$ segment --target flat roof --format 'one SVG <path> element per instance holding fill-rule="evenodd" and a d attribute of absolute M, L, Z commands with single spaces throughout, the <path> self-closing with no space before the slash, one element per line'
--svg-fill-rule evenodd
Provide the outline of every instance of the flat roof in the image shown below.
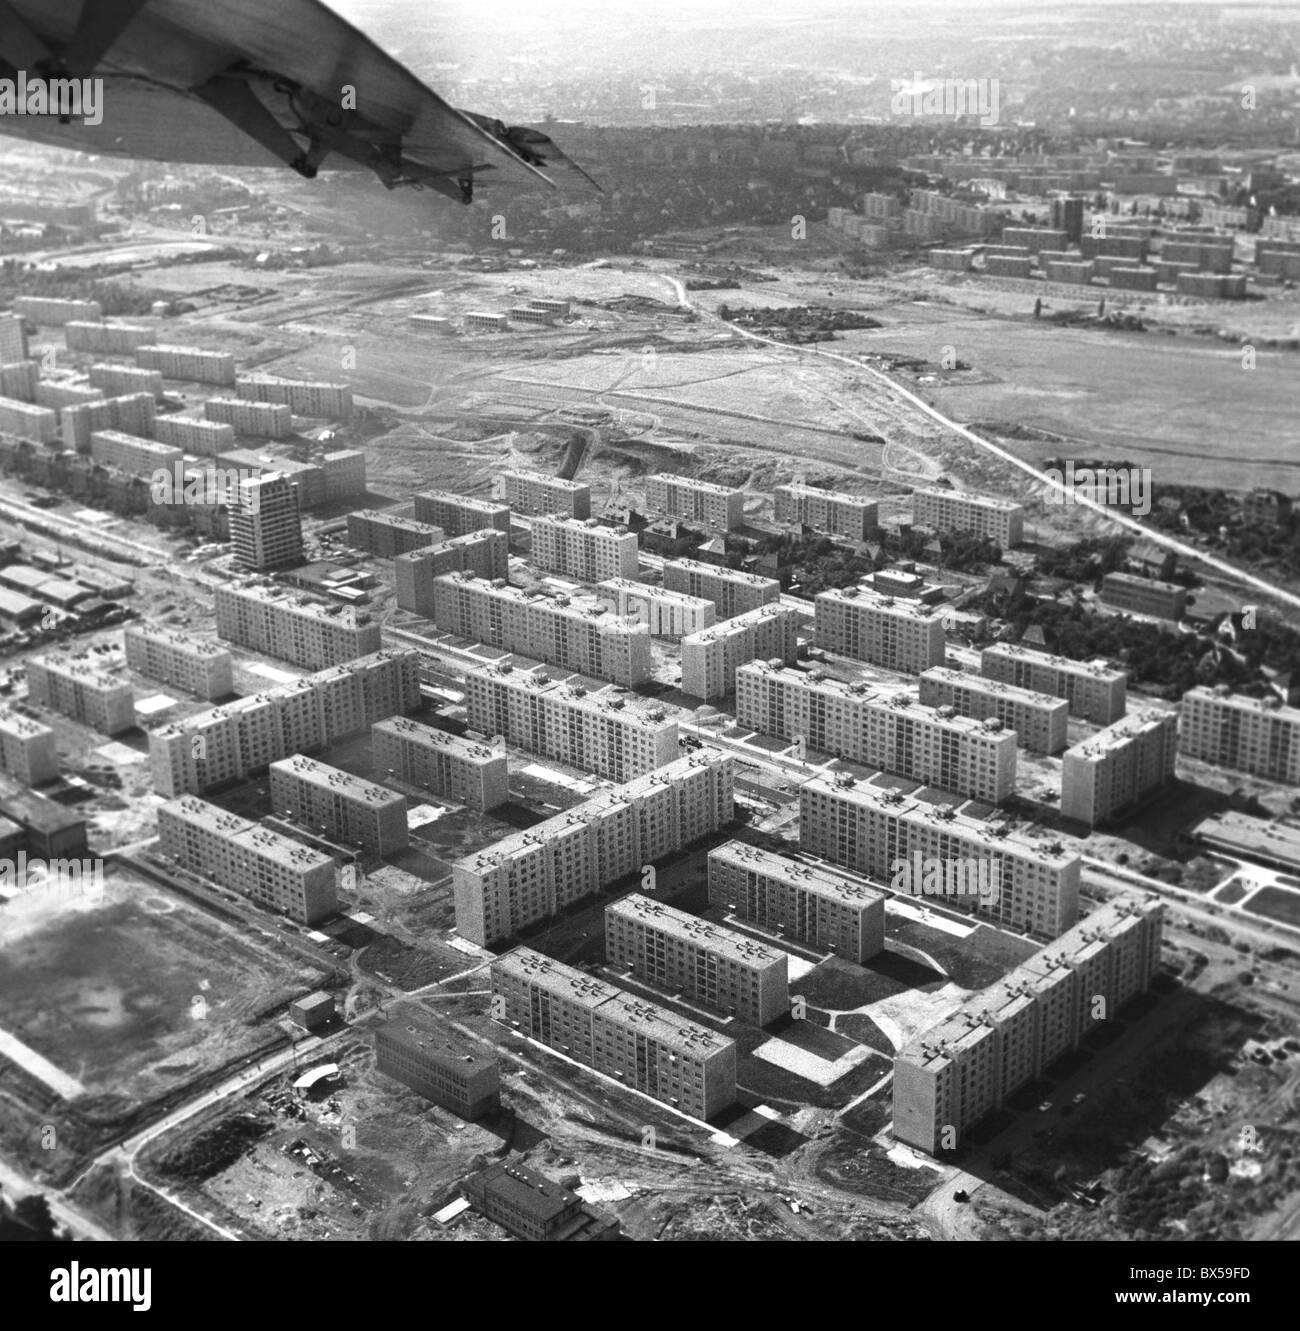
<path fill-rule="evenodd" d="M 615 714 L 628 723 L 648 729 L 662 729 L 675 725 L 676 721 L 662 704 L 648 702 L 635 695 L 627 695 L 612 685 L 591 689 L 583 682 L 581 675 L 555 680 L 544 665 L 528 670 L 519 669 L 506 660 L 479 666 L 465 666 L 464 673 L 467 680 L 477 677 L 519 692 L 546 696 L 547 700 L 559 703 L 567 710 L 575 710 L 604 715 Z"/>
<path fill-rule="evenodd" d="M 541 473 L 521 470 L 507 470 L 501 473 L 506 479 L 517 479 L 535 483 L 539 483 L 547 487 L 573 492 L 584 491 L 589 491 L 590 485 Z M 501 314 L 501 318 L 507 317 Z"/>
<path fill-rule="evenodd" d="M 693 478 L 674 473 L 656 473 L 646 479 L 658 483 L 668 483 L 681 486 L 701 492 L 724 496 L 744 495 L 746 491 L 742 488 L 727 487 L 719 484 Z"/>
<path fill-rule="evenodd" d="M 211 658 L 230 656 L 229 652 L 215 643 L 176 628 L 147 622 L 137 622 L 125 626 L 125 636 L 138 638 L 177 648 L 190 655 Z"/>
<path fill-rule="evenodd" d="M 785 954 L 751 937 L 637 893 L 632 893 L 606 907 L 606 915 L 628 919 L 742 964 L 757 967 L 784 964 Z"/>
<path fill-rule="evenodd" d="M 957 687 L 970 689 L 979 693 L 1006 697 L 1032 707 L 1047 710 L 1068 710 L 1068 701 L 1058 695 L 1037 691 L 948 667 L 938 666 L 929 668 L 919 674 L 921 680 L 930 679 L 952 684 Z"/>
<path fill-rule="evenodd" d="M 1183 696 L 1184 703 L 1189 697 L 1207 701 L 1217 705 L 1267 715 L 1291 724 L 1300 723 L 1300 708 L 1284 704 L 1275 694 L 1261 699 L 1244 694 L 1226 692 L 1223 686 L 1211 686 L 1201 685 L 1187 691 Z"/>
<path fill-rule="evenodd" d="M 372 724 L 372 733 L 393 734 L 429 747 L 442 749 L 453 753 L 467 761 L 482 765 L 505 756 L 480 741 L 472 741 L 403 716 L 393 716 Z"/>
<path fill-rule="evenodd" d="M 1131 713 L 1068 749 L 1063 757 L 1099 762 L 1108 755 L 1165 726 L 1172 732 L 1177 729 L 1177 712 L 1147 709 Z"/>
<path fill-rule="evenodd" d="M 269 769 L 272 773 L 279 771 L 307 782 L 316 787 L 328 790 L 372 807 L 381 807 L 405 802 L 403 796 L 361 777 L 323 763 L 311 757 L 298 753 L 272 763 Z"/>
<path fill-rule="evenodd" d="M 52 728 L 17 712 L 7 705 L 0 704 L 0 730 L 19 738 L 28 738 L 43 734 L 53 734 Z"/>
<path fill-rule="evenodd" d="M 642 583 L 632 578 L 620 577 L 605 580 L 595 585 L 599 590 L 624 591 L 653 600 L 695 607 L 712 606 L 713 602 L 706 598 L 694 596 L 688 593 L 672 590 L 659 586 Z"/>
<path fill-rule="evenodd" d="M 1010 500 L 935 487 L 919 487 L 913 491 L 913 495 L 922 495 L 953 499 L 973 506 L 982 507 L 1004 512 L 1024 511 L 1022 505 Z"/>
<path fill-rule="evenodd" d="M 728 582 L 737 582 L 753 585 L 774 586 L 778 588 L 780 580 L 687 558 L 664 561 L 663 567 L 664 572 L 671 568 L 681 569 L 691 572 L 701 572 Z"/>
<path fill-rule="evenodd" d="M 791 484 L 774 486 L 774 493 L 784 492 L 796 495 L 819 498 L 830 502 L 858 507 L 878 507 L 879 500 L 822 489 L 804 484 Z"/>
<path fill-rule="evenodd" d="M 506 1209 L 526 1214 L 535 1221 L 545 1222 L 582 1203 L 580 1198 L 554 1181 L 535 1171 L 518 1164 L 497 1163 L 482 1171 L 477 1177 L 485 1190 L 501 1200 Z"/>
<path fill-rule="evenodd" d="M 709 858 L 728 862 L 766 874 L 819 896 L 850 906 L 861 906 L 884 900 L 886 894 L 866 883 L 855 881 L 825 865 L 783 855 L 733 839 L 709 852 Z"/>
<path fill-rule="evenodd" d="M 349 522 L 355 519 L 409 531 L 432 535 L 436 533 L 440 537 L 445 534 L 441 527 L 406 516 L 392 513 L 383 510 L 369 509 L 351 512 L 347 516 Z"/>
<path fill-rule="evenodd" d="M 895 597 L 864 582 L 852 587 L 834 588 L 818 593 L 813 600 L 815 604 L 839 601 L 851 604 L 857 603 L 867 605 L 884 613 L 926 621 L 942 621 L 945 612 L 939 608 L 931 607 L 917 601 Z"/>
<path fill-rule="evenodd" d="M 1192 835 L 1198 839 L 1237 850 L 1248 856 L 1267 858 L 1300 868 L 1300 828 L 1287 823 L 1274 822 L 1233 811 L 1207 816 L 1192 829 Z"/>
<path fill-rule="evenodd" d="M 496 1067 L 497 1060 L 476 1050 L 448 1024 L 421 1007 L 414 1005 L 401 1005 L 389 1009 L 387 1019 L 376 1031 L 376 1036 L 447 1065 L 453 1065 L 470 1074 Z"/>
<path fill-rule="evenodd" d="M 1026 658 L 1032 663 L 1047 665 L 1076 674 L 1084 674 L 1113 682 L 1117 680 L 1127 680 L 1127 672 L 1114 666 L 1100 657 L 1086 662 L 1053 654 L 1017 643 L 998 642 L 981 649 L 981 654 L 990 653 L 995 655 Z"/>
<path fill-rule="evenodd" d="M 508 506 L 505 502 L 469 497 L 454 492 L 437 490 L 428 490 L 417 493 L 415 497 L 440 502 L 453 504 L 460 507 L 494 513 L 508 511 Z"/>

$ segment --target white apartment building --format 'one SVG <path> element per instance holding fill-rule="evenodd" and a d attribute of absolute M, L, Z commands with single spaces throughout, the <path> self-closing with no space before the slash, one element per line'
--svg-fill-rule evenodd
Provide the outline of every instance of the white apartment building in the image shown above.
<path fill-rule="evenodd" d="M 905 673 L 916 674 L 946 662 L 944 615 L 940 610 L 915 601 L 898 599 L 861 586 L 828 590 L 816 595 L 814 620 L 816 645 L 827 652 L 843 655 Z"/>
<path fill-rule="evenodd" d="M 395 716 L 372 725 L 373 771 L 412 787 L 429 790 L 451 801 L 479 811 L 495 808 L 509 801 L 508 761 L 505 752 L 437 729 L 404 716 Z"/>
<path fill-rule="evenodd" d="M 878 505 L 876 501 L 802 485 L 777 485 L 773 491 L 775 521 L 782 523 L 798 524 L 823 533 L 842 536 L 855 541 L 869 540 L 878 528 Z"/>
<path fill-rule="evenodd" d="M 959 794 L 999 804 L 1010 798 L 1015 789 L 1017 762 L 1016 735 L 995 718 L 979 721 L 958 715 L 950 708 L 930 708 L 901 692 L 885 693 L 862 681 L 846 682 L 823 673 L 756 661 L 737 669 L 735 714 L 738 724 L 769 735 L 804 741 L 808 749 L 871 765 Z"/>
<path fill-rule="evenodd" d="M 605 907 L 606 964 L 630 969 L 635 975 L 671 993 L 681 993 L 710 1008 L 762 1027 L 789 1012 L 787 953 L 726 927 L 715 924 L 636 892 Z"/>
<path fill-rule="evenodd" d="M 792 665 L 797 658 L 800 617 L 796 610 L 776 604 L 770 604 L 683 637 L 681 645 L 681 686 L 684 694 L 707 701 L 723 698 L 734 690 L 735 672 L 738 667 L 755 659 L 776 660 Z"/>
<path fill-rule="evenodd" d="M 1179 752 L 1185 757 L 1208 762 L 1222 768 L 1245 772 L 1300 788 L 1300 709 L 1288 706 L 1273 698 L 1259 699 L 1231 693 L 1224 685 L 1213 688 L 1202 686 L 1187 691 L 1183 696 L 1179 726 Z"/>
<path fill-rule="evenodd" d="M 1024 507 L 1012 501 L 940 488 L 920 488 L 913 492 L 913 521 L 915 525 L 928 527 L 938 531 L 967 531 L 990 538 L 1006 549 L 1022 544 Z"/>
<path fill-rule="evenodd" d="M 381 857 L 403 851 L 408 845 L 407 801 L 403 795 L 299 753 L 272 763 L 269 768 L 271 809 L 274 816 L 283 817 L 338 844 L 357 847 L 372 856 Z"/>
<path fill-rule="evenodd" d="M 52 728 L 14 711 L 8 706 L 0 705 L 0 771 L 11 776 L 25 786 L 31 787 L 56 779 L 60 773 L 54 732 Z"/>
<path fill-rule="evenodd" d="M 1177 749 L 1178 714 L 1153 708 L 1136 711 L 1066 751 L 1062 761 L 1061 814 L 1094 827 L 1129 811 L 1173 780 Z"/>
<path fill-rule="evenodd" d="M 234 692 L 231 654 L 211 641 L 163 625 L 139 623 L 126 626 L 123 634 L 125 659 L 131 669 L 200 697 L 210 700 L 226 697 Z"/>
<path fill-rule="evenodd" d="M 132 729 L 136 725 L 134 695 L 129 682 L 122 676 L 104 668 L 89 654 L 55 650 L 43 656 L 30 658 L 26 665 L 28 699 L 33 703 L 71 718 L 110 736 Z"/>
<path fill-rule="evenodd" d="M 778 854 L 738 841 L 730 841 L 708 853 L 708 900 L 741 918 L 780 935 L 815 946 L 861 965 L 884 948 L 885 893 L 817 863 Z"/>
<path fill-rule="evenodd" d="M 443 542 L 446 534 L 441 527 L 411 518 L 379 510 L 363 510 L 349 513 L 347 517 L 347 539 L 349 545 L 381 558 L 393 558 Z"/>
<path fill-rule="evenodd" d="M 310 669 L 344 663 L 381 650 L 381 628 L 368 611 L 312 600 L 276 585 L 254 582 L 219 586 L 214 590 L 215 614 L 219 638 Z"/>
<path fill-rule="evenodd" d="M 133 475 L 151 476 L 155 471 L 162 470 L 173 476 L 183 465 L 183 455 L 180 449 L 148 439 L 137 437 L 115 430 L 96 430 L 90 434 L 90 454 L 93 460 L 103 466 L 111 466 Z"/>
<path fill-rule="evenodd" d="M 492 527 L 510 536 L 510 508 L 499 501 L 476 499 L 444 491 L 429 491 L 413 495 L 414 516 L 417 520 L 430 523 L 443 529 L 449 538 Z"/>
<path fill-rule="evenodd" d="M 712 601 L 720 619 L 728 619 L 757 609 L 761 606 L 780 602 L 780 585 L 777 579 L 764 577 L 690 559 L 664 561 L 662 572 L 664 589 L 682 593 Z"/>
<path fill-rule="evenodd" d="M 398 606 L 426 617 L 434 615 L 434 580 L 447 573 L 468 572 L 490 581 L 507 578 L 509 569 L 509 538 L 506 532 L 489 527 L 449 538 L 438 543 L 397 556 L 394 560 L 395 591 Z"/>
<path fill-rule="evenodd" d="M 653 665 L 648 627 L 630 623 L 600 607 L 575 604 L 568 597 L 529 592 L 463 572 L 434 578 L 434 622 L 439 630 L 529 656 L 582 674 L 631 686 L 649 677 Z"/>
<path fill-rule="evenodd" d="M 560 573 L 584 583 L 592 583 L 611 578 L 634 578 L 638 570 L 638 538 L 625 528 L 605 526 L 593 518 L 574 518 L 552 513 L 534 518 L 531 524 L 531 565 L 541 570 Z"/>
<path fill-rule="evenodd" d="M 159 807 L 158 816 L 160 850 L 185 870 L 237 892 L 265 908 L 310 926 L 336 913 L 336 861 L 328 855 L 188 794 Z"/>
<path fill-rule="evenodd" d="M 678 724 L 660 705 L 648 706 L 611 689 L 589 691 L 580 681 L 558 682 L 543 668 L 523 670 L 504 662 L 465 669 L 465 698 L 468 728 L 569 766 L 617 782 L 625 782 L 675 761 L 680 755 Z"/>
<path fill-rule="evenodd" d="M 729 530 L 743 526 L 744 491 L 669 473 L 657 473 L 648 477 L 646 483 L 646 506 L 649 513 L 703 524 L 709 527 Z"/>
<path fill-rule="evenodd" d="M 488 849 L 458 861 L 452 868 L 457 930 L 463 937 L 482 946 L 506 938 L 615 882 L 729 824 L 734 818 L 732 759 L 701 750 L 616 788 L 601 792 L 585 802 L 527 830 L 501 839 Z"/>
<path fill-rule="evenodd" d="M 490 963 L 493 996 L 504 1000 L 504 1022 L 513 1029 L 682 1112 L 706 1120 L 731 1105 L 736 1099 L 737 1046 L 733 1040 L 620 990 L 527 947 L 519 947 Z"/>
<path fill-rule="evenodd" d="M 502 498 L 511 511 L 528 516 L 556 514 L 585 519 L 591 517 L 591 494 L 589 485 L 539 473 L 516 471 L 507 471 L 502 474 Z"/>
<path fill-rule="evenodd" d="M 599 584 L 597 591 L 613 612 L 621 616 L 631 616 L 647 626 L 653 637 L 680 638 L 710 627 L 716 622 L 717 614 L 713 601 L 650 585 L 628 578 L 612 578 Z"/>
<path fill-rule="evenodd" d="M 1127 674 L 1101 659 L 1084 662 L 1045 653 L 1011 643 L 995 643 L 981 651 L 981 675 L 985 678 L 1067 699 L 1069 714 L 1106 727 L 1125 715 Z"/>
<path fill-rule="evenodd" d="M 979 720 L 995 717 L 1006 727 L 1015 731 L 1019 745 L 1028 751 L 1052 755 L 1065 749 L 1068 739 L 1068 704 L 1064 698 L 1051 694 L 1038 692 L 938 665 L 922 672 L 919 678 L 919 698 L 921 703 L 933 707 L 951 707 L 960 715 Z"/>
<path fill-rule="evenodd" d="M 846 773 L 818 775 L 803 785 L 800 792 L 800 846 L 806 852 L 865 875 L 880 883 L 891 885 L 901 866 L 919 859 L 941 863 L 987 864 L 992 895 L 946 895 L 942 904 L 968 910 L 996 924 L 1043 938 L 1056 937 L 1076 920 L 1082 857 L 1059 842 L 1037 840 L 1000 822 L 978 819 L 948 806 L 925 803 L 879 783 L 880 778 L 859 782 Z"/>

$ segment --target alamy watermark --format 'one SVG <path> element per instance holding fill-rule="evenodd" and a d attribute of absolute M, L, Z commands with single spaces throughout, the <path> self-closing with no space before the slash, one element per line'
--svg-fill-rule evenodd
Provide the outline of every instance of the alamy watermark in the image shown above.
<path fill-rule="evenodd" d="M 995 905 L 1000 895 L 1000 886 L 990 860 L 983 858 L 951 858 L 925 857 L 918 849 L 908 858 L 895 859 L 891 865 L 891 889 L 914 896 L 978 897 L 982 905 Z"/>
<path fill-rule="evenodd" d="M 1064 463 L 1064 470 L 1054 467 L 1044 469 L 1042 476 L 1051 483 L 1045 502 L 1059 505 L 1077 502 L 1081 498 L 1094 504 L 1122 508 L 1136 516 L 1146 516 L 1151 510 L 1152 476 L 1150 468 L 1128 467 L 1098 467 L 1078 466 L 1072 459 Z"/>
<path fill-rule="evenodd" d="M 967 116 L 978 116 L 981 125 L 988 127 L 999 123 L 1000 90 L 998 79 L 977 78 L 967 79 L 926 79 L 917 71 L 913 80 L 891 79 L 891 114 L 897 116 L 927 117 L 936 116 L 957 119 Z"/>
<path fill-rule="evenodd" d="M 0 115 L 37 116 L 54 116 L 63 119 L 81 119 L 85 125 L 98 126 L 103 120 L 103 78 L 48 78 L 41 76 L 31 76 L 20 70 L 14 79 L 0 79 Z"/>
<path fill-rule="evenodd" d="M 152 474 L 150 488 L 152 502 L 158 506 L 189 505 L 237 507 L 246 513 L 258 513 L 260 506 L 260 486 L 251 485 L 243 489 L 245 482 L 259 480 L 261 475 L 261 468 L 189 467 L 178 461 L 170 468 L 158 468 Z"/>
<path fill-rule="evenodd" d="M 29 857 L 26 851 L 22 849 L 15 858 L 0 858 L 0 891 L 9 894 L 21 894 L 39 891 L 57 891 L 80 894 L 91 893 L 102 894 L 104 887 L 104 868 L 102 859 L 44 858 Z"/>

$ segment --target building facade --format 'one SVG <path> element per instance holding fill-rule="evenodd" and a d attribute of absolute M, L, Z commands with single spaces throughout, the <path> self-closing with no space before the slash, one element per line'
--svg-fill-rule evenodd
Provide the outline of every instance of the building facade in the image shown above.
<path fill-rule="evenodd" d="M 1018 744 L 1028 751 L 1052 755 L 1065 749 L 1068 737 L 1068 704 L 1063 698 L 1022 688 L 945 667 L 933 667 L 921 673 L 919 680 L 919 700 L 929 707 L 951 707 L 960 715 L 979 720 L 994 717 L 1016 733 Z"/>
<path fill-rule="evenodd" d="M 507 471 L 502 474 L 502 498 L 511 510 L 527 516 L 538 516 L 556 514 L 583 519 L 591 517 L 591 494 L 589 485 L 539 473 L 515 471 Z"/>
<path fill-rule="evenodd" d="M 635 617 L 636 621 L 645 624 L 653 637 L 680 638 L 710 627 L 716 622 L 717 612 L 712 601 L 646 584 L 627 578 L 615 578 L 600 583 L 596 589 L 604 602 L 618 615 Z"/>
<path fill-rule="evenodd" d="M 778 580 L 738 571 L 690 559 L 664 561 L 662 571 L 664 588 L 669 591 L 681 593 L 711 601 L 716 608 L 719 619 L 727 619 L 753 611 L 762 606 L 779 602 L 780 585 Z"/>
<path fill-rule="evenodd" d="M 387 1020 L 375 1030 L 376 1068 L 436 1104 L 471 1122 L 500 1108 L 498 1061 L 475 1050 L 465 1040 L 451 1038 L 452 1032 L 424 1009 L 409 1004 L 391 1011 Z"/>
<path fill-rule="evenodd" d="M 657 516 L 674 517 L 689 523 L 696 522 L 711 528 L 729 530 L 743 526 L 744 491 L 669 473 L 657 473 L 649 476 L 646 482 L 646 503 L 648 512 Z"/>
<path fill-rule="evenodd" d="M 684 694 L 707 701 L 723 698 L 734 690 L 736 669 L 741 665 L 757 659 L 793 664 L 798 654 L 798 631 L 800 616 L 794 609 L 772 604 L 727 620 L 700 632 L 684 636 L 681 645 L 681 686 Z"/>
<path fill-rule="evenodd" d="M 71 718 L 110 736 L 132 729 L 136 725 L 134 695 L 129 682 L 121 676 L 103 668 L 88 654 L 56 650 L 40 657 L 28 658 L 26 669 L 29 700 L 37 705 Z"/>
<path fill-rule="evenodd" d="M 1178 743 L 1180 755 L 1294 786 L 1300 786 L 1300 710 L 1272 698 L 1260 699 L 1233 694 L 1224 686 L 1212 687 L 1200 686 L 1186 692 L 1182 698 Z"/>
<path fill-rule="evenodd" d="M 373 762 L 375 771 L 414 787 L 430 790 L 452 801 L 483 812 L 509 802 L 508 760 L 505 752 L 460 737 L 402 716 L 395 716 L 372 725 Z"/>
<path fill-rule="evenodd" d="M 438 543 L 397 556 L 393 561 L 397 606 L 431 618 L 434 612 L 434 579 L 448 573 L 467 572 L 490 581 L 507 578 L 509 561 L 509 539 L 506 532 L 491 527 L 448 538 Z"/>
<path fill-rule="evenodd" d="M 939 531 L 967 531 L 990 538 L 1006 549 L 1020 544 L 1023 539 L 1023 507 L 1011 501 L 939 488 L 921 488 L 913 492 L 913 521 L 915 525 L 929 527 Z"/>
<path fill-rule="evenodd" d="M 344 846 L 357 846 L 366 853 L 379 858 L 402 851 L 408 846 L 407 802 L 403 796 L 374 783 L 299 753 L 269 764 L 269 786 L 272 812 Z"/>
<path fill-rule="evenodd" d="M 1009 643 L 995 643 L 981 651 L 981 674 L 984 678 L 1037 692 L 1066 698 L 1069 714 L 1106 727 L 1125 715 L 1127 674 L 1101 659 L 1085 662 L 1052 655 Z"/>
<path fill-rule="evenodd" d="M 1061 814 L 1094 827 L 1130 811 L 1173 780 L 1177 749 L 1178 714 L 1173 711 L 1148 709 L 1134 712 L 1065 752 L 1062 765 Z"/>
<path fill-rule="evenodd" d="M 868 541 L 878 528 L 878 505 L 876 501 L 802 485 L 778 485 L 773 489 L 775 518 L 777 522 L 797 524 L 832 535 L 842 536 L 854 541 Z"/>
<path fill-rule="evenodd" d="M 916 674 L 946 662 L 945 620 L 941 611 L 915 601 L 897 599 L 864 586 L 832 589 L 816 595 L 814 625 L 817 645 L 824 650 L 906 673 Z"/>
<path fill-rule="evenodd" d="M 196 696 L 211 700 L 225 697 L 234 692 L 231 654 L 208 640 L 161 625 L 139 623 L 126 626 L 123 633 L 125 658 L 130 668 L 144 675 L 172 685 Z"/>
<path fill-rule="evenodd" d="M 593 518 L 580 519 L 553 514 L 535 517 L 531 524 L 531 564 L 541 570 L 560 573 L 584 583 L 593 583 L 612 578 L 635 578 L 638 570 L 638 538 L 625 528 L 605 526 Z"/>
<path fill-rule="evenodd" d="M 414 515 L 416 519 L 442 528 L 449 538 L 488 528 L 493 528 L 510 536 L 510 508 L 499 501 L 476 499 L 444 491 L 429 491 L 413 495 Z"/>
<path fill-rule="evenodd" d="M 445 539 L 445 533 L 440 527 L 411 518 L 378 510 L 363 510 L 349 513 L 347 517 L 347 538 L 349 545 L 378 557 L 391 559 L 421 549 L 439 544 Z"/>
<path fill-rule="evenodd" d="M 219 585 L 214 592 L 215 614 L 219 638 L 301 666 L 316 668 L 345 663 L 381 650 L 381 627 L 367 611 L 307 599 L 282 587 L 261 583 Z"/>
<path fill-rule="evenodd" d="M 1119 572 L 1110 572 L 1103 577 L 1100 598 L 1102 602 L 1111 607 L 1161 619 L 1180 621 L 1185 615 L 1188 591 L 1184 586 Z"/>

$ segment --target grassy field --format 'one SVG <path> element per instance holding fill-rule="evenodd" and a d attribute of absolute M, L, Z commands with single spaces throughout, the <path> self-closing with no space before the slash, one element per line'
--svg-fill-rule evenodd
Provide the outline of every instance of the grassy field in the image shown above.
<path fill-rule="evenodd" d="M 1300 893 L 1283 887 L 1269 886 L 1258 891 L 1243 908 L 1246 911 L 1285 923 L 1295 927 L 1300 927 Z"/>

